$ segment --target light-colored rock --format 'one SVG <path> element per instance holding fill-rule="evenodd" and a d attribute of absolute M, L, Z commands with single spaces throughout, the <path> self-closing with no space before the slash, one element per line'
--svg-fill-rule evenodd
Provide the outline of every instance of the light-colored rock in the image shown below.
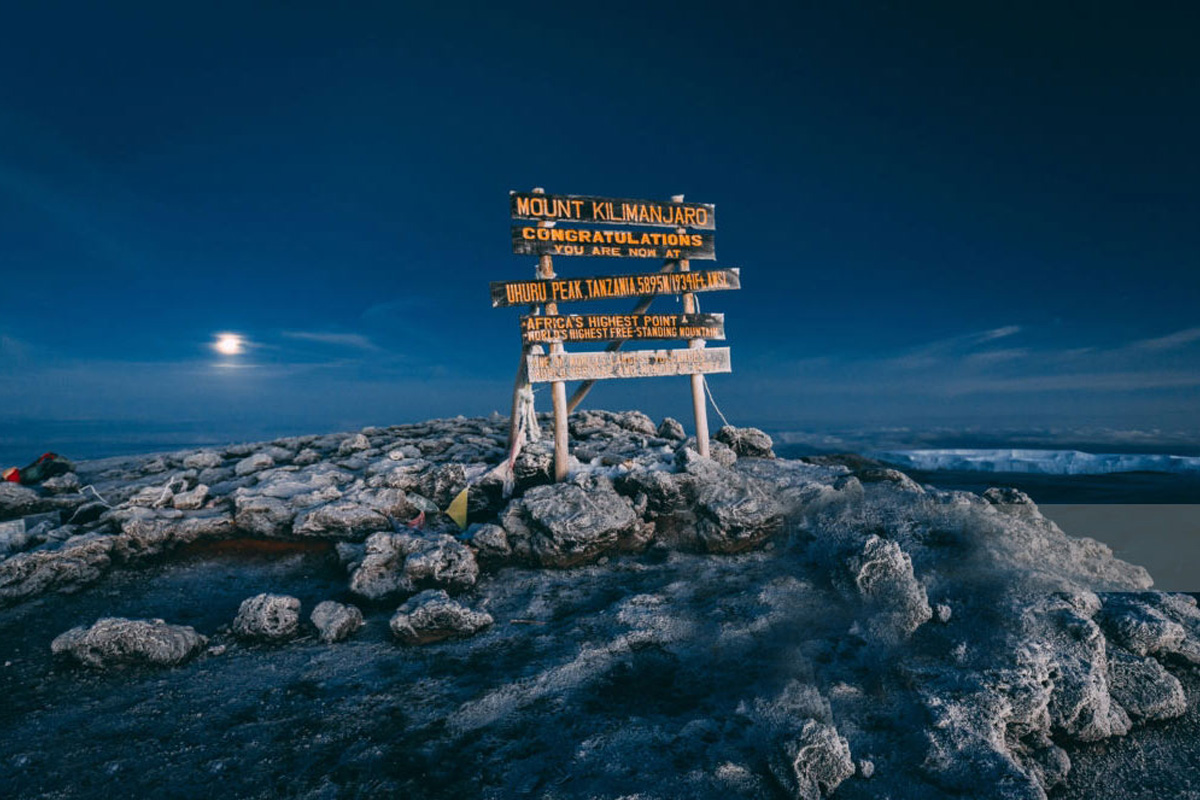
<path fill-rule="evenodd" d="M 234 633 L 241 638 L 274 642 L 284 641 L 295 637 L 299 630 L 301 603 L 296 597 L 263 593 L 242 601 L 232 627 Z"/>
<path fill-rule="evenodd" d="M 249 495 L 237 494 L 235 498 L 235 511 L 234 520 L 239 529 L 252 535 L 270 538 L 278 538 L 290 534 L 295 513 L 283 500 L 259 495 Z"/>
<path fill-rule="evenodd" d="M 616 493 L 609 484 L 600 483 L 588 489 L 574 484 L 559 484 L 536 487 L 527 491 L 523 498 L 511 503 L 501 519 L 510 545 L 520 557 L 548 567 L 568 567 L 587 562 L 616 549 L 621 539 L 633 534 L 639 523 L 630 502 Z"/>
<path fill-rule="evenodd" d="M 344 456 L 370 449 L 371 446 L 370 441 L 364 434 L 359 433 L 345 439 L 339 446 L 337 451 L 339 456 Z"/>
<path fill-rule="evenodd" d="M 269 454 L 260 452 L 249 455 L 238 462 L 234 468 L 235 474 L 240 477 L 247 476 L 275 466 L 275 461 Z"/>
<path fill-rule="evenodd" d="M 340 500 L 321 506 L 316 507 L 298 516 L 293 527 L 294 535 L 303 537 L 360 541 L 373 532 L 390 530 L 392 526 L 387 517 L 375 510 L 359 503 L 348 500 Z"/>
<path fill-rule="evenodd" d="M 207 645 L 207 639 L 190 627 L 166 624 L 162 619 L 142 620 L 115 618 L 102 618 L 92 625 L 74 628 L 55 638 L 50 646 L 55 655 L 68 655 L 84 665 L 102 669 L 130 665 L 174 666 L 183 663 L 199 653 Z"/>
<path fill-rule="evenodd" d="M 485 612 L 476 612 L 451 599 L 444 590 L 426 590 L 416 595 L 401 605 L 390 621 L 390 627 L 394 635 L 405 644 L 418 645 L 434 642 L 453 637 L 470 636 L 493 624 L 493 618 Z"/>
<path fill-rule="evenodd" d="M 392 594 L 414 592 L 421 588 L 432 587 L 461 591 L 474 585 L 479 571 L 473 552 L 462 543 L 447 535 L 418 535 L 407 533 L 392 534 L 381 532 L 371 535 L 367 540 L 364 558 L 351 575 L 350 588 L 354 593 L 372 600 L 378 600 Z"/>
<path fill-rule="evenodd" d="M 788 795 L 799 800 L 818 800 L 833 793 L 842 782 L 854 774 L 855 768 L 848 742 L 833 726 L 809 719 L 803 726 L 798 736 L 783 743 L 781 757 L 772 763 L 772 772 Z"/>
<path fill-rule="evenodd" d="M 220 467 L 223 462 L 223 459 L 220 454 L 214 451 L 206 450 L 202 450 L 185 456 L 183 460 L 183 466 L 187 468 L 200 470 Z"/>
<path fill-rule="evenodd" d="M 773 445 L 771 437 L 759 429 L 751 427 L 737 428 L 728 424 L 719 429 L 713 438 L 717 441 L 729 446 L 739 457 L 776 458 L 772 449 Z"/>
<path fill-rule="evenodd" d="M 174 495 L 172 503 L 173 507 L 180 510 L 196 510 L 203 507 L 208 498 L 209 488 L 206 484 L 198 484 L 195 488 L 189 491 L 178 493 Z"/>
<path fill-rule="evenodd" d="M 355 606 L 338 603 L 334 601 L 323 601 L 316 606 L 310 616 L 311 621 L 318 631 L 321 640 L 330 643 L 342 641 L 357 632 L 364 624 L 363 616 L 360 610 Z"/>

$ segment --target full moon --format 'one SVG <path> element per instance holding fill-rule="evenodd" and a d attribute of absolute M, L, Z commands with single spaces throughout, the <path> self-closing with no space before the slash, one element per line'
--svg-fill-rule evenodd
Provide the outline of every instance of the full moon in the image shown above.
<path fill-rule="evenodd" d="M 220 334 L 215 342 L 214 347 L 218 352 L 224 355 L 237 355 L 244 351 L 244 343 L 242 337 L 234 334 Z"/>

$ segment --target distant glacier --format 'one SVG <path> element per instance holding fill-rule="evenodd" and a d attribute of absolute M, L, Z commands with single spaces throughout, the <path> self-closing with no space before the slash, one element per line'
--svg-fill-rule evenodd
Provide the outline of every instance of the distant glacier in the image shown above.
<path fill-rule="evenodd" d="M 923 449 L 913 450 L 882 451 L 871 453 L 872 457 L 903 468 L 926 471 L 965 471 L 1062 475 L 1092 475 L 1129 472 L 1200 473 L 1200 457 L 1151 454 L 1096 454 L 1071 450 L 1013 449 Z"/>

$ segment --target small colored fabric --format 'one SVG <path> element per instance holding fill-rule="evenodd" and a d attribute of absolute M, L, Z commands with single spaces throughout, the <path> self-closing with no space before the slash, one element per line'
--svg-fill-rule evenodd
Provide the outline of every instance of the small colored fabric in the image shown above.
<path fill-rule="evenodd" d="M 21 482 L 21 474 L 19 469 L 15 467 L 11 467 L 4 470 L 0 475 L 3 481 L 8 482 Z"/>
<path fill-rule="evenodd" d="M 74 467 L 70 461 L 52 452 L 46 452 L 34 462 L 26 467 L 19 470 L 19 474 L 16 479 L 10 478 L 5 479 L 18 481 L 23 484 L 30 485 L 39 483 L 46 479 L 73 471 Z"/>

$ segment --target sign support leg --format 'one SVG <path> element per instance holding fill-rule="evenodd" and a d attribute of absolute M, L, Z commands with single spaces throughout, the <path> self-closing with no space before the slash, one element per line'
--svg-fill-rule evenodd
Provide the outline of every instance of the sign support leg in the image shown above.
<path fill-rule="evenodd" d="M 562 482 L 567 478 L 568 472 L 569 445 L 568 440 L 568 414 L 565 381 L 553 381 L 552 387 L 554 422 L 555 482 Z M 551 354 L 563 352 L 563 347 L 561 343 L 553 343 L 550 350 Z"/>
<path fill-rule="evenodd" d="M 691 379 L 691 391 L 696 430 L 697 451 L 703 457 L 710 457 L 709 434 L 705 393 L 704 374 L 692 374 Z M 684 313 L 689 314 L 697 313 L 694 293 L 685 293 L 683 297 Z M 689 340 L 689 348 L 697 349 L 705 347 L 705 341 L 701 339 Z M 690 272 L 690 260 L 682 259 L 678 262 L 680 272 Z M 680 203 L 684 201 L 684 195 L 676 195 L 671 198 L 673 202 Z M 687 229 L 679 228 L 678 233 L 685 233 Z"/>
<path fill-rule="evenodd" d="M 554 430 L 554 456 L 555 482 L 563 482 L 568 475 L 569 457 L 568 426 L 567 421 L 568 413 L 565 382 L 555 380 L 552 384 L 553 418 Z M 546 280 L 556 278 L 551 255 L 541 255 L 538 262 L 537 277 Z M 549 352 L 553 354 L 564 353 L 565 349 L 561 341 L 551 342 Z M 549 315 L 558 315 L 557 303 L 549 302 L 544 305 L 544 314 Z M 541 219 L 537 227 L 548 227 L 553 224 Z M 535 187 L 533 193 L 542 194 L 543 190 Z"/>

